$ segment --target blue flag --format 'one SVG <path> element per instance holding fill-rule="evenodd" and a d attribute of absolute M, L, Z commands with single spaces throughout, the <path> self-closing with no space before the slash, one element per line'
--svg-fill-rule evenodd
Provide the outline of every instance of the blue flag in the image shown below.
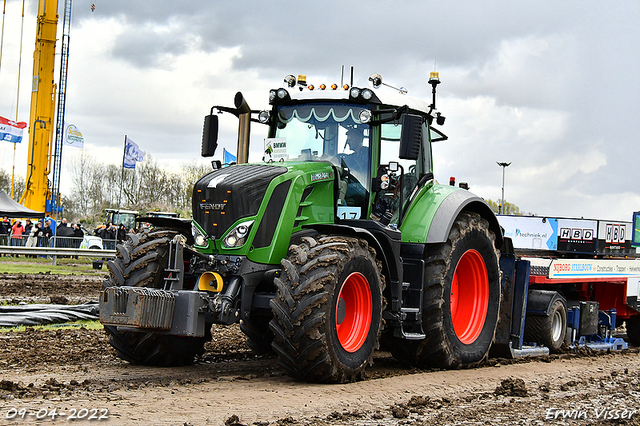
<path fill-rule="evenodd" d="M 141 151 L 137 144 L 130 139 L 125 135 L 125 147 L 123 165 L 124 168 L 135 169 L 136 162 L 143 161 L 145 153 Z"/>
<path fill-rule="evenodd" d="M 227 151 L 223 147 L 223 163 L 228 165 L 229 164 L 237 161 L 237 157 L 231 153 Z"/>

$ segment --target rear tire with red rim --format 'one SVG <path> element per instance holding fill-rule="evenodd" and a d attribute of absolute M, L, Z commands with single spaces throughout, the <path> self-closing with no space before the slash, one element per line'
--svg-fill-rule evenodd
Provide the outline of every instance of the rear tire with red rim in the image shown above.
<path fill-rule="evenodd" d="M 405 363 L 423 368 L 450 368 L 462 364 L 476 363 L 486 358 L 494 338 L 500 303 L 500 284 L 499 253 L 494 244 L 495 236 L 489 229 L 487 221 L 475 213 L 462 212 L 453 225 L 446 243 L 427 248 L 425 263 L 425 281 L 423 291 L 423 308 L 422 325 L 426 336 L 424 340 L 417 341 L 395 340 L 392 349 L 394 356 Z"/>
<path fill-rule="evenodd" d="M 270 325 L 274 338 L 272 346 L 278 357 L 279 362 L 291 376 L 307 381 L 320 382 L 350 382 L 361 378 L 367 365 L 371 363 L 373 351 L 378 348 L 378 340 L 381 324 L 383 301 L 382 294 L 384 280 L 381 274 L 375 251 L 363 240 L 351 237 L 318 235 L 303 237 L 300 243 L 290 246 L 288 257 L 282 260 L 283 272 L 275 281 L 278 291 L 270 303 L 274 315 Z"/>

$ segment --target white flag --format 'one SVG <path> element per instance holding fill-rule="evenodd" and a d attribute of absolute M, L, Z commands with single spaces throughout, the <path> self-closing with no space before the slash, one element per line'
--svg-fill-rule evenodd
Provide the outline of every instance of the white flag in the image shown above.
<path fill-rule="evenodd" d="M 75 125 L 70 124 L 65 127 L 64 137 L 64 141 L 65 145 L 74 147 L 83 148 L 84 146 L 84 141 L 83 137 L 81 133 Z"/>
<path fill-rule="evenodd" d="M 125 149 L 123 166 L 124 168 L 135 169 L 136 162 L 143 161 L 145 153 L 141 151 L 137 144 L 127 137 L 125 137 Z"/>

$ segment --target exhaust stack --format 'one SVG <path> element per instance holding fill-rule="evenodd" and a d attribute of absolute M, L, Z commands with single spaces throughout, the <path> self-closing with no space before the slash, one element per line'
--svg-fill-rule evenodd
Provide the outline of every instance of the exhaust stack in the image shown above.
<path fill-rule="evenodd" d="M 238 114 L 239 122 L 237 152 L 237 164 L 248 163 L 251 114 L 251 110 L 241 92 L 239 92 L 235 95 L 234 102 Z"/>

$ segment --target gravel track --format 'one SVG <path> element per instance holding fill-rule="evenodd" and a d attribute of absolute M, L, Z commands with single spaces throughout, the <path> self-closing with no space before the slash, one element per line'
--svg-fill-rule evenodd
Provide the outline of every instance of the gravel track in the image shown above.
<path fill-rule="evenodd" d="M 247 347 L 238 326 L 213 326 L 213 340 L 207 343 L 205 353 L 193 366 L 176 368 L 151 368 L 130 365 L 116 357 L 104 331 L 83 328 L 0 333 L 0 423 L 17 424 L 34 423 L 34 417 L 7 419 L 13 409 L 66 411 L 84 409 L 108 410 L 109 424 L 216 425 L 424 425 L 447 424 L 455 425 L 514 424 L 618 424 L 640 425 L 640 357 L 637 348 L 615 353 L 596 353 L 586 350 L 530 360 L 493 359 L 476 368 L 442 371 L 420 371 L 403 367 L 386 352 L 376 352 L 373 366 L 367 369 L 365 380 L 345 385 L 314 385 L 298 382 L 288 377 L 271 355 L 257 356 Z M 0 275 L 0 300 L 17 300 L 33 298 L 46 303 L 96 300 L 102 287 L 101 277 L 30 275 L 6 275 Z M 56 424 L 67 420 L 59 417 Z"/>

